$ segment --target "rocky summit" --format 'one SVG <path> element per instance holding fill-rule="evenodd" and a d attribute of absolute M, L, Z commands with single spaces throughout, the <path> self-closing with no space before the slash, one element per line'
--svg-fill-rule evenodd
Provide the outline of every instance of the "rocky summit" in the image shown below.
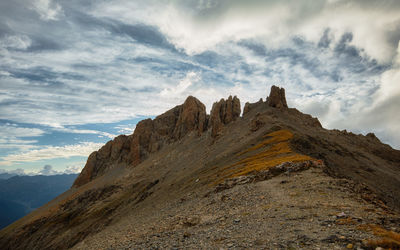
<path fill-rule="evenodd" d="M 400 152 L 383 143 L 372 133 L 365 135 L 323 128 L 318 119 L 287 106 L 284 88 L 273 86 L 265 102 L 262 98 L 256 103 L 245 103 L 242 115 L 240 101 L 235 95 L 214 103 L 208 115 L 204 104 L 190 95 L 182 105 L 177 106 L 153 119 L 141 120 L 131 136 L 120 135 L 89 155 L 86 164 L 70 189 L 49 203 L 0 231 L 0 249 L 229 249 L 374 249 L 379 248 L 400 249 Z"/>

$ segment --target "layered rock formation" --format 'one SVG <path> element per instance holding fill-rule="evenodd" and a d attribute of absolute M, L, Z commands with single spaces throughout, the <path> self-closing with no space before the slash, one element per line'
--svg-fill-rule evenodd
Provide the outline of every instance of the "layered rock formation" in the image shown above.
<path fill-rule="evenodd" d="M 120 166 L 137 165 L 147 158 L 148 154 L 159 150 L 163 144 L 172 142 L 180 139 L 190 132 L 196 132 L 198 135 L 207 130 L 207 119 L 205 105 L 194 97 L 189 96 L 183 104 L 175 107 L 154 119 L 146 119 L 139 122 L 133 134 L 128 136 L 122 135 L 109 142 L 99 150 L 94 152 L 90 155 L 84 168 L 79 176 L 74 183 L 73 187 L 78 187 L 84 185 L 98 176 L 102 175 L 110 169 Z"/>
<path fill-rule="evenodd" d="M 240 105 L 240 101 L 235 95 L 232 99 L 232 95 L 226 100 L 222 99 L 218 102 L 214 103 L 211 111 L 210 120 L 211 135 L 214 137 L 218 136 L 222 130 L 223 126 L 237 119 L 240 115 L 241 111 Z"/>

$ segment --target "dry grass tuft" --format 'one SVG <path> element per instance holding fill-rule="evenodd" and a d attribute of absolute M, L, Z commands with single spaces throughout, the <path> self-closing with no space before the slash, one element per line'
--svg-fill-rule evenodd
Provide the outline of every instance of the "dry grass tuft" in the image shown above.
<path fill-rule="evenodd" d="M 392 231 L 387 230 L 377 225 L 369 224 L 366 224 L 356 227 L 360 230 L 371 232 L 376 236 L 380 237 L 380 239 L 372 239 L 367 241 L 368 246 L 373 247 L 381 247 L 387 249 L 400 249 L 400 234 Z"/>
<path fill-rule="evenodd" d="M 353 225 L 357 224 L 356 221 L 355 221 L 350 217 L 347 218 L 337 219 L 335 223 L 338 225 Z"/>
<path fill-rule="evenodd" d="M 249 152 L 254 151 L 263 147 L 273 144 L 290 140 L 293 136 L 293 134 L 288 130 L 280 130 L 273 132 L 263 136 L 263 138 L 267 138 L 264 141 L 237 154 L 237 156 L 240 156 L 244 154 Z"/>

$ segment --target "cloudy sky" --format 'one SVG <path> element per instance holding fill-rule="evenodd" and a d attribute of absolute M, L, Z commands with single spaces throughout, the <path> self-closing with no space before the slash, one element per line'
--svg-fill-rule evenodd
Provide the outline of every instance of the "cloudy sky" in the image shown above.
<path fill-rule="evenodd" d="M 289 106 L 318 117 L 325 128 L 348 129 L 356 133 L 374 132 L 384 142 L 400 149 L 400 1 L 378 1 L 312 0 L 308 1 L 226 0 L 135 0 L 0 0 L 0 172 L 37 173 L 49 174 L 80 171 L 89 153 L 119 134 L 130 134 L 140 119 L 154 116 L 183 102 L 188 95 L 194 95 L 206 104 L 208 111 L 215 100 L 236 94 L 243 103 L 247 101 L 253 102 L 266 97 L 272 83 L 285 87 Z"/>

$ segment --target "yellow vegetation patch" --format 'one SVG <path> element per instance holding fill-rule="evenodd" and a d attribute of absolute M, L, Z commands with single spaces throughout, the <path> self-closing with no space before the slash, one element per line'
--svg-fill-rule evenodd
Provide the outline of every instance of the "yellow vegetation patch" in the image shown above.
<path fill-rule="evenodd" d="M 266 146 L 271 144 L 288 141 L 289 140 L 293 137 L 293 134 L 288 130 L 279 130 L 274 132 L 273 132 L 263 136 L 263 138 L 267 138 L 267 139 L 260 143 L 252 147 L 237 154 L 239 156 L 244 154 L 248 152 L 254 151 L 258 149 Z"/>
<path fill-rule="evenodd" d="M 249 153 L 250 155 L 233 164 L 220 169 L 223 172 L 219 175 L 223 177 L 215 183 L 219 183 L 225 179 L 249 174 L 254 171 L 259 171 L 267 169 L 285 162 L 301 162 L 313 159 L 311 157 L 293 152 L 289 145 L 289 142 L 293 135 L 289 130 L 279 130 L 274 132 L 267 134 L 262 138 L 266 139 L 260 143 L 245 150 L 237 154 L 238 157 Z M 250 154 L 255 151 L 259 151 L 256 153 Z"/>
<path fill-rule="evenodd" d="M 371 247 L 382 247 L 386 249 L 400 249 L 400 234 L 392 231 L 389 231 L 377 225 L 367 224 L 366 224 L 356 227 L 360 230 L 371 232 L 375 235 L 382 238 L 375 240 L 368 240 L 368 245 Z"/>

